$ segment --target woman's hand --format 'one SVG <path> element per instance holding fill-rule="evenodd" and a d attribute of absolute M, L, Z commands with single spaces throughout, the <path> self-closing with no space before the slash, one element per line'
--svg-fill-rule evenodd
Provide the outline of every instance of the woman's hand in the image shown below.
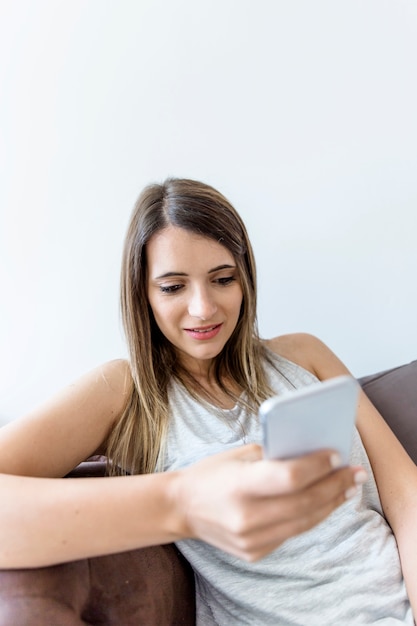
<path fill-rule="evenodd" d="M 327 451 L 322 451 L 292 460 L 274 461 L 262 459 L 262 448 L 254 443 L 209 457 L 178 473 L 173 493 L 175 505 L 182 521 L 181 536 L 202 539 L 247 561 L 254 561 L 265 556 L 289 538 L 312 528 L 355 493 L 355 485 L 362 483 L 368 478 L 361 467 L 339 467 L 340 461 L 337 454 Z"/>

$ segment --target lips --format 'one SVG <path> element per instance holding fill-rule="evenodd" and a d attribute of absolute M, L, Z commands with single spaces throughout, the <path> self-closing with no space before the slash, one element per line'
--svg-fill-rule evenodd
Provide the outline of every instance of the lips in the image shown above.
<path fill-rule="evenodd" d="M 220 331 L 222 324 L 212 325 L 203 327 L 189 328 L 184 329 L 188 336 L 192 337 L 194 339 L 203 340 L 207 340 L 212 338 L 216 336 Z"/>
<path fill-rule="evenodd" d="M 203 333 L 209 332 L 215 328 L 216 328 L 217 325 L 212 326 L 203 328 L 201 328 L 185 329 L 192 332 L 196 332 Z"/>

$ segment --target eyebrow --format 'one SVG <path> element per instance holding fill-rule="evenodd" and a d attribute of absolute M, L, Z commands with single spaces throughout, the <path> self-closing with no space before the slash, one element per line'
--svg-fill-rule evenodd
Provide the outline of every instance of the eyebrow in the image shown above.
<path fill-rule="evenodd" d="M 187 274 L 183 272 L 179 272 L 171 271 L 163 274 L 159 276 L 155 277 L 155 280 L 163 279 L 165 278 L 174 277 L 187 276 Z M 227 264 L 223 264 L 209 270 L 207 274 L 211 274 L 225 269 L 236 269 L 236 266 Z"/>

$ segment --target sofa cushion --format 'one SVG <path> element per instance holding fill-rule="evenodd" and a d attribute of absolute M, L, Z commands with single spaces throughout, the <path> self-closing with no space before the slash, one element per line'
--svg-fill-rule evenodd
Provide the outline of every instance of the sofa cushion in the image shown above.
<path fill-rule="evenodd" d="M 417 464 L 417 360 L 411 363 L 360 378 L 359 381 L 367 395 L 381 414 L 413 460 Z"/>
<path fill-rule="evenodd" d="M 195 605 L 194 576 L 190 566 L 180 554 L 173 544 L 154 546 L 102 557 L 81 560 L 54 566 L 34 569 L 0 571 L 0 626 L 99 626 L 135 626 L 139 625 L 178 626 L 193 626 L 195 622 Z"/>

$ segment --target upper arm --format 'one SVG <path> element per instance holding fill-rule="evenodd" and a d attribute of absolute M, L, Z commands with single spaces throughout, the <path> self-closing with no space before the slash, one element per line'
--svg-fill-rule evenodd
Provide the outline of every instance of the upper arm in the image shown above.
<path fill-rule="evenodd" d="M 8 424 L 0 429 L 0 472 L 4 473 L 37 476 L 63 476 L 76 465 L 91 455 L 102 451 L 110 430 L 123 411 L 131 390 L 131 381 L 128 363 L 122 360 L 115 360 L 107 363 L 91 371 L 53 397 L 50 401 L 24 417 Z"/>

